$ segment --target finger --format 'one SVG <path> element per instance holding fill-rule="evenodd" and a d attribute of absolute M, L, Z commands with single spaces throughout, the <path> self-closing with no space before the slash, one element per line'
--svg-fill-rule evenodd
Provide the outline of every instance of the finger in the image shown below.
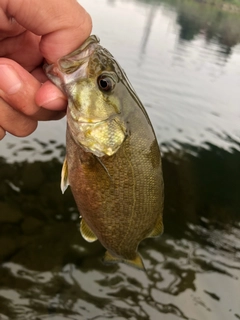
<path fill-rule="evenodd" d="M 36 92 L 40 87 L 41 85 L 36 78 L 35 78 L 28 72 L 14 61 L 4 58 L 0 58 L 0 96 L 10 105 L 18 111 L 27 115 L 31 116 L 38 112 L 39 108 L 35 102 L 35 96 Z"/>
<path fill-rule="evenodd" d="M 3 39 L 10 36 L 15 36 L 23 32 L 26 29 L 20 25 L 18 23 L 14 18 L 10 17 L 8 17 L 1 7 L 0 9 L 0 19 L 1 23 L 0 32 L 0 39 Z"/>
<path fill-rule="evenodd" d="M 34 70 L 33 69 L 32 75 L 42 83 L 42 85 L 36 93 L 35 98 L 37 105 L 42 107 L 46 109 L 57 111 L 64 111 L 64 114 L 65 113 L 67 106 L 67 98 L 62 91 L 55 86 L 51 81 L 49 81 L 46 75 L 41 67 L 39 67 Z"/>
<path fill-rule="evenodd" d="M 36 34 L 43 36 L 40 45 L 40 49 L 44 57 L 49 61 L 54 61 L 60 57 L 74 50 L 90 35 L 92 27 L 91 19 L 88 13 L 80 6 L 76 0 L 51 0 L 53 1 L 45 0 L 1 0 L 1 5 L 3 10 L 7 11 L 10 16 L 14 17 L 19 24 Z"/>
<path fill-rule="evenodd" d="M 23 68 L 15 62 L 8 59 L 2 58 L 0 61 L 0 96 L 12 107 L 19 112 L 31 117 L 32 119 L 39 120 L 43 120 L 58 119 L 64 116 L 67 102 L 66 103 L 66 98 L 62 92 L 49 81 L 41 89 L 41 83 Z M 36 73 L 41 71 L 36 70 Z M 55 112 L 60 110 L 60 113 Z M 35 95 L 37 98 L 35 101 Z"/>
<path fill-rule="evenodd" d="M 36 68 L 32 71 L 31 70 L 31 74 L 41 83 L 45 83 L 44 82 L 48 81 L 48 78 L 45 73 L 42 67 L 43 66 L 40 66 Z"/>
<path fill-rule="evenodd" d="M 14 135 L 19 137 L 23 137 L 28 135 L 32 133 L 37 127 L 37 121 L 33 120 L 11 108 L 4 100 L 0 98 L 0 110 L 1 114 L 0 121 L 0 139 L 4 133 L 4 132 L 8 132 Z"/>
<path fill-rule="evenodd" d="M 0 140 L 2 140 L 6 134 L 6 132 L 1 126 L 0 128 Z"/>
<path fill-rule="evenodd" d="M 17 62 L 25 68 L 26 70 L 31 71 L 38 65 L 42 63 L 43 58 L 39 50 L 39 44 L 41 37 L 37 36 L 31 32 L 25 31 L 17 36 L 13 37 L 9 37 L 1 41 L 0 50 L 0 57 L 3 57 L 11 59 Z"/>
<path fill-rule="evenodd" d="M 66 112 L 64 111 L 59 111 L 49 110 L 44 108 L 40 108 L 38 112 L 33 116 L 32 115 L 31 119 L 39 121 L 57 120 L 61 119 L 62 118 L 66 115 Z"/>
<path fill-rule="evenodd" d="M 36 103 L 41 106 L 45 108 L 50 110 L 54 110 L 65 111 L 67 106 L 67 99 L 63 93 L 52 83 L 50 81 L 46 81 L 40 88 L 37 92 L 35 98 Z"/>

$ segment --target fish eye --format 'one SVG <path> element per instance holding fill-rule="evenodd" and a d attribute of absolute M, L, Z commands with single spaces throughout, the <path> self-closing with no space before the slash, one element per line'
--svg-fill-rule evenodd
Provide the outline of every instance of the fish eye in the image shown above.
<path fill-rule="evenodd" d="M 113 83 L 112 79 L 109 77 L 105 75 L 100 75 L 97 80 L 98 85 L 100 90 L 107 92 L 112 90 L 114 86 Z"/>

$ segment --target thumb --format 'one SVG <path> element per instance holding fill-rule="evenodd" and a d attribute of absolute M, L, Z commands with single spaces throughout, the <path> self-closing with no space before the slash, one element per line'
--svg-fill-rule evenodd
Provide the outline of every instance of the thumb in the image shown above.
<path fill-rule="evenodd" d="M 76 0 L 41 0 L 1 0 L 0 7 L 10 16 L 14 17 L 19 24 L 28 30 L 42 37 L 40 44 L 40 50 L 43 56 L 50 62 L 54 62 L 60 57 L 74 50 L 90 35 L 92 27 L 92 23 L 90 15 L 85 10 Z"/>

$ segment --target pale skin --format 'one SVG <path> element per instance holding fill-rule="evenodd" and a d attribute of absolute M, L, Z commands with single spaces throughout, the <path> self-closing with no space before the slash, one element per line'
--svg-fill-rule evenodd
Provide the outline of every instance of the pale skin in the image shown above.
<path fill-rule="evenodd" d="M 54 120 L 59 119 L 64 116 L 67 103 L 66 98 L 62 92 L 49 81 L 42 70 L 42 66 L 44 59 L 50 62 L 54 62 L 60 57 L 69 53 L 81 45 L 91 33 L 92 25 L 91 16 L 74 0 L 0 0 L 0 140 L 3 139 L 7 132 L 19 137 L 23 137 L 32 133 L 37 127 L 38 121 L 43 120 Z"/>

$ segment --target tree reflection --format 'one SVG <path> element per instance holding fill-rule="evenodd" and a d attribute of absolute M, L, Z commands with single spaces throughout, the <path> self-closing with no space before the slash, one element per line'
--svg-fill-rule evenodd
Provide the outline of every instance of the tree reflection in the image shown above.
<path fill-rule="evenodd" d="M 206 144 L 207 148 L 199 148 L 192 146 L 183 146 L 184 150 L 188 149 L 189 151 L 178 157 L 177 154 L 168 153 L 163 159 L 164 177 L 166 190 L 165 195 L 165 209 L 167 212 L 165 216 L 165 228 L 175 235 L 181 235 L 187 223 L 201 224 L 201 218 L 204 217 L 213 222 L 216 222 L 223 227 L 232 221 L 240 221 L 240 200 L 239 196 L 240 192 L 240 152 L 236 149 L 229 152 L 210 144 Z M 237 149 L 239 147 L 239 143 L 235 141 Z M 176 223 L 172 223 L 173 219 Z"/>
<path fill-rule="evenodd" d="M 166 4 L 175 9 L 177 14 L 177 22 L 180 26 L 179 37 L 180 40 L 191 41 L 200 35 L 204 37 L 207 43 L 213 41 L 211 40 L 217 41 L 220 47 L 220 54 L 228 56 L 232 53 L 232 48 L 240 42 L 240 14 L 223 11 L 216 7 L 193 1 L 162 0 L 136 0 L 140 2 L 148 3 L 152 8 L 152 13 L 159 6 Z M 146 40 L 149 35 L 154 16 L 148 15 L 142 42 L 144 48 L 147 42 Z"/>
<path fill-rule="evenodd" d="M 235 141 L 236 148 L 229 152 L 207 143 L 205 148 L 199 148 L 189 145 L 182 145 L 182 150 L 164 153 L 163 168 L 165 184 L 165 233 L 159 239 L 148 239 L 142 242 L 139 249 L 146 264 L 147 274 L 124 265 L 105 266 L 100 261 L 105 249 L 98 243 L 88 244 L 80 237 L 78 215 L 72 196 L 69 190 L 63 197 L 59 189 L 59 175 L 62 165 L 55 159 L 43 162 L 8 164 L 1 158 L 0 181 L 0 239 L 1 243 L 0 256 L 1 261 L 0 276 L 0 313 L 12 319 L 25 319 L 26 314 L 31 318 L 45 317 L 50 314 L 61 319 L 113 319 L 118 317 L 148 320 L 168 314 L 181 319 L 201 319 L 197 316 L 191 317 L 197 305 L 202 308 L 201 314 L 206 320 L 213 300 L 228 310 L 228 300 L 224 301 L 218 284 L 227 277 L 229 283 L 238 283 L 240 249 L 236 246 L 239 240 L 240 217 L 239 213 L 240 201 L 240 160 L 239 143 Z M 203 282 L 199 289 L 199 279 L 210 273 L 216 280 L 216 286 L 212 287 Z M 183 295 L 189 304 L 179 304 Z M 234 296 L 239 297 L 239 292 L 235 292 Z M 217 305 L 217 312 L 222 309 Z"/>
<path fill-rule="evenodd" d="M 198 35 L 200 32 L 201 28 L 201 24 L 200 22 L 196 20 L 194 16 L 189 16 L 184 14 L 180 12 L 178 15 L 177 20 L 178 24 L 181 26 L 180 31 L 179 38 L 185 40 L 190 41 L 194 39 L 196 35 Z"/>

